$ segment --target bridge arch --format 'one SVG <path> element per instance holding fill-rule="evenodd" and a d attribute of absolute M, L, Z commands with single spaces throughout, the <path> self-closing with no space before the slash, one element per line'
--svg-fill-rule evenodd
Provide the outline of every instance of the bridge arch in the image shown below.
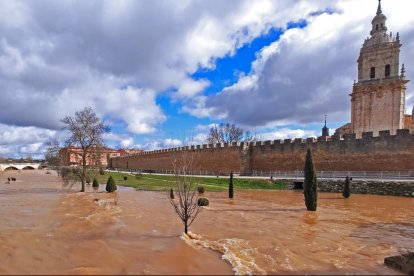
<path fill-rule="evenodd" d="M 22 170 L 34 170 L 36 169 L 32 166 L 29 165 L 24 167 L 23 166 Z"/>
<path fill-rule="evenodd" d="M 17 167 L 13 166 L 7 166 L 9 167 L 5 167 L 4 170 L 5 171 L 19 170 Z"/>

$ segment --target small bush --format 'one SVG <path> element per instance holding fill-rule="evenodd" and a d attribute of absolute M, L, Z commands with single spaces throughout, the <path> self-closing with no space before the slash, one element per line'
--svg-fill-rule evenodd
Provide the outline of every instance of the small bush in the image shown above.
<path fill-rule="evenodd" d="M 85 182 L 89 185 L 91 182 L 91 178 L 89 174 L 87 174 L 85 180 Z"/>
<path fill-rule="evenodd" d="M 108 179 L 106 187 L 106 191 L 109 193 L 111 193 L 117 190 L 117 187 L 115 182 L 113 178 L 112 177 L 111 175 Z"/>
<path fill-rule="evenodd" d="M 233 172 L 231 172 L 229 180 L 229 198 L 232 199 L 234 194 L 233 187 Z"/>
<path fill-rule="evenodd" d="M 344 198 L 349 198 L 350 196 L 350 179 L 347 175 L 344 185 L 343 193 L 342 193 Z"/>
<path fill-rule="evenodd" d="M 76 167 L 74 168 L 72 168 L 72 173 L 75 175 L 79 175 L 80 173 L 80 169 Z"/>
<path fill-rule="evenodd" d="M 143 175 L 140 173 L 138 174 L 137 175 L 136 173 L 135 178 L 138 180 L 142 179 Z"/>
<path fill-rule="evenodd" d="M 105 172 L 102 166 L 101 168 L 100 166 L 99 171 L 100 176 L 101 175 L 105 175 Z"/>
<path fill-rule="evenodd" d="M 64 179 L 66 179 L 68 176 L 70 172 L 70 169 L 66 167 L 62 167 L 60 173 L 61 177 Z"/>
<path fill-rule="evenodd" d="M 206 189 L 202 186 L 199 186 L 197 189 L 197 190 L 200 195 L 203 194 L 204 194 L 205 190 Z"/>
<path fill-rule="evenodd" d="M 93 180 L 92 186 L 95 190 L 99 188 L 99 183 L 95 177 Z"/>
<path fill-rule="evenodd" d="M 197 202 L 198 204 L 198 206 L 208 206 L 209 204 L 209 200 L 206 198 L 199 198 Z"/>
<path fill-rule="evenodd" d="M 170 199 L 174 199 L 174 193 L 172 187 L 170 190 Z"/>
<path fill-rule="evenodd" d="M 126 181 L 128 178 L 129 177 L 125 176 L 122 178 Z"/>

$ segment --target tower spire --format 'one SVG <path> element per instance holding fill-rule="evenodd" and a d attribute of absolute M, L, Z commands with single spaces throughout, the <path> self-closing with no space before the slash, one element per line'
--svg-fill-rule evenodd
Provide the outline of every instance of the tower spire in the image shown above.
<path fill-rule="evenodd" d="M 382 13 L 381 0 L 379 0 L 378 8 L 377 11 L 377 15 L 383 14 Z"/>
<path fill-rule="evenodd" d="M 322 129 L 322 136 L 324 137 L 328 137 L 329 135 L 329 128 L 327 126 L 327 121 L 326 123 L 327 119 L 327 115 L 325 113 L 325 124 L 323 128 Z"/>

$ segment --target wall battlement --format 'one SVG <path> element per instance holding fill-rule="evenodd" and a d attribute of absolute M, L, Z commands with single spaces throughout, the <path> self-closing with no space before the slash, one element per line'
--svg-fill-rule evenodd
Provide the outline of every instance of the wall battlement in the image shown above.
<path fill-rule="evenodd" d="M 245 172 L 254 170 L 283 171 L 302 170 L 307 147 L 313 151 L 315 165 L 318 170 L 353 171 L 403 171 L 414 170 L 414 134 L 410 134 L 409 129 L 399 129 L 394 136 L 388 131 L 380 131 L 378 136 L 374 136 L 372 132 L 363 133 L 361 138 L 357 138 L 355 134 L 347 134 L 342 137 L 335 135 L 329 137 L 286 139 L 281 140 L 233 143 L 226 143 L 195 145 L 144 152 L 130 155 L 111 158 L 111 167 L 118 168 L 151 169 L 155 170 L 164 169 L 171 169 L 169 156 L 175 152 L 190 151 L 194 152 L 198 155 L 197 169 L 203 170 L 228 172 L 233 171 Z"/>
<path fill-rule="evenodd" d="M 389 130 L 380 131 L 378 136 L 373 136 L 373 132 L 365 132 L 362 134 L 362 138 L 356 138 L 356 134 L 345 134 L 342 138 L 338 135 L 334 135 L 326 137 L 321 137 L 315 138 L 313 137 L 305 139 L 299 138 L 293 139 L 257 141 L 255 142 L 243 142 L 225 143 L 209 144 L 195 145 L 172 148 L 150 151 L 146 151 L 138 153 L 114 157 L 111 159 L 119 159 L 128 158 L 134 156 L 141 156 L 154 154 L 174 152 L 190 150 L 198 150 L 224 148 L 236 148 L 243 149 L 247 147 L 251 148 L 260 147 L 268 147 L 281 148 L 278 146 L 289 145 L 293 147 L 307 145 L 315 147 L 321 144 L 324 146 L 335 146 L 340 145 L 345 142 L 349 142 L 353 141 L 357 142 L 363 142 L 369 144 L 372 142 L 377 142 L 385 139 L 386 140 L 391 143 L 394 141 L 400 141 L 401 139 L 414 141 L 414 134 L 410 134 L 409 129 L 398 129 L 396 135 L 392 135 Z"/>

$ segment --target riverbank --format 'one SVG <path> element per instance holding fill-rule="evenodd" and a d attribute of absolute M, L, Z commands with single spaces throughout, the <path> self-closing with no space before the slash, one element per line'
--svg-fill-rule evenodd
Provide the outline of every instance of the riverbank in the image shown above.
<path fill-rule="evenodd" d="M 118 185 L 135 188 L 140 190 L 155 191 L 166 191 L 176 186 L 176 180 L 175 176 L 169 175 L 145 174 L 134 174 L 108 171 L 103 175 L 97 175 L 98 182 L 102 184 L 106 183 L 109 176 L 112 176 L 117 184 Z M 248 189 L 271 190 L 282 190 L 286 188 L 286 184 L 284 182 L 277 180 L 253 179 L 246 179 L 234 178 L 233 183 L 235 189 L 243 190 Z M 196 186 L 203 186 L 207 192 L 222 192 L 228 190 L 229 178 L 196 177 L 192 178 Z"/>

